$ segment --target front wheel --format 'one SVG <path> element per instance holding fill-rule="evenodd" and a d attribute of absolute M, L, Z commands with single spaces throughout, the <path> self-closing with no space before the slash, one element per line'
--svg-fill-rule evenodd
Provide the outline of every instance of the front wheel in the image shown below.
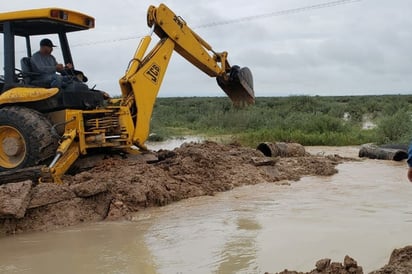
<path fill-rule="evenodd" d="M 23 168 L 40 164 L 43 161 L 53 156 L 56 150 L 58 144 L 57 140 L 51 133 L 51 123 L 44 115 L 34 110 L 28 108 L 16 106 L 0 108 L 0 171 L 3 171 Z"/>

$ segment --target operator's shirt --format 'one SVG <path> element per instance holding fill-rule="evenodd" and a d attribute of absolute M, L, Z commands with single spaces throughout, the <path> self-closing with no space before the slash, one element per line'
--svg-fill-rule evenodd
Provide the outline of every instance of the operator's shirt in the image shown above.
<path fill-rule="evenodd" d="M 42 55 L 39 51 L 34 54 L 33 55 L 30 60 L 31 60 L 32 69 L 33 71 L 41 74 L 42 75 L 54 75 L 56 72 L 56 68 L 57 62 L 54 56 L 52 55 Z"/>

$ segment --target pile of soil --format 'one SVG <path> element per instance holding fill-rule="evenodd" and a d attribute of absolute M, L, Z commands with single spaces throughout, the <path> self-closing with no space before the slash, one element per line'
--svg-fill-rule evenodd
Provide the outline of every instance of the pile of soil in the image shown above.
<path fill-rule="evenodd" d="M 358 266 L 356 261 L 352 258 L 348 256 L 345 256 L 343 264 L 339 262 L 331 262 L 331 259 L 325 258 L 327 259 L 322 259 L 316 262 L 316 268 L 309 272 L 301 272 L 285 270 L 277 274 L 363 274 L 363 270 L 361 266 Z M 267 271 L 265 274 L 269 274 Z"/>
<path fill-rule="evenodd" d="M 408 274 L 412 273 L 412 246 L 406 246 L 406 247 L 394 250 L 391 255 L 388 264 L 381 268 L 381 269 L 371 272 L 370 274 Z"/>
<path fill-rule="evenodd" d="M 285 270 L 276 274 L 364 274 L 363 270 L 361 266 L 358 266 L 357 262 L 352 258 L 348 256 L 345 256 L 343 264 L 338 262 L 332 262 L 331 264 L 331 259 L 324 259 L 317 261 L 315 266 L 316 268 L 309 272 L 302 272 Z M 389 263 L 380 269 L 375 271 L 370 272 L 369 274 L 408 274 L 412 273 L 412 246 L 406 246 L 406 247 L 394 250 L 390 256 Z M 264 273 L 269 274 L 269 272 Z"/>
<path fill-rule="evenodd" d="M 113 220 L 130 218 L 132 213 L 151 206 L 160 206 L 191 197 L 206 195 L 213 195 L 217 192 L 226 191 L 238 186 L 256 184 L 266 182 L 284 184 L 308 175 L 330 176 L 337 172 L 335 166 L 345 160 L 337 156 L 316 156 L 305 154 L 299 157 L 267 157 L 260 151 L 235 144 L 225 145 L 212 142 L 185 144 L 172 151 L 162 150 L 150 155 L 130 156 L 126 158 L 112 156 L 102 160 L 91 170 L 72 176 L 64 176 L 62 185 L 43 183 L 36 185 L 29 181 L 8 184 L 0 186 L 0 235 L 4 235 L 28 231 L 48 230 L 89 221 Z"/>

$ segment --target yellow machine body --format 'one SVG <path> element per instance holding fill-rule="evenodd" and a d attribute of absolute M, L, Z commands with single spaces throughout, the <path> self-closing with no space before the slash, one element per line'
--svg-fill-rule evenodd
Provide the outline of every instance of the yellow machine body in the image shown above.
<path fill-rule="evenodd" d="M 219 84 L 236 105 L 250 104 L 254 102 L 253 83 L 250 71 L 246 67 L 243 71 L 237 67 L 231 67 L 227 60 L 227 52 L 218 53 L 214 51 L 210 45 L 191 29 L 181 17 L 176 16 L 166 5 L 162 4 L 158 7 L 150 6 L 148 10 L 147 21 L 151 30 L 150 34 L 142 38 L 124 76 L 119 81 L 122 95 L 120 99 L 108 99 L 104 107 L 94 109 L 66 109 L 45 114 L 53 125 L 53 129 L 60 135 L 57 149 L 54 157 L 50 164 L 42 169 L 42 181 L 51 180 L 55 182 L 61 182 L 61 177 L 72 165 L 80 155 L 86 155 L 90 150 L 98 148 L 128 149 L 133 145 L 142 150 L 146 150 L 145 143 L 149 135 L 150 121 L 155 101 L 164 78 L 172 53 L 176 51 L 187 60 L 206 74 L 217 79 Z M 72 28 L 85 29 L 94 27 L 94 18 L 80 13 L 54 8 L 19 12 L 0 15 L 0 21 L 15 18 L 21 20 L 40 19 L 45 17 L 49 20 L 56 20 L 56 24 L 65 24 L 69 32 Z M 43 100 L 56 94 L 59 90 L 29 87 L 18 87 L 9 90 L 0 95 L 0 104 L 13 104 L 39 100 Z M 152 32 L 156 33 L 160 39 L 154 47 L 149 50 Z"/>

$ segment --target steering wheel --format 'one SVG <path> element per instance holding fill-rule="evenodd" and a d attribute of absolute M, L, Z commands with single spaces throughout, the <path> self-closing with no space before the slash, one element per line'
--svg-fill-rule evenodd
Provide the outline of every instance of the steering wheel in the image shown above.
<path fill-rule="evenodd" d="M 15 69 L 15 74 L 17 78 L 23 78 L 23 71 L 21 69 L 15 68 L 14 71 Z"/>

